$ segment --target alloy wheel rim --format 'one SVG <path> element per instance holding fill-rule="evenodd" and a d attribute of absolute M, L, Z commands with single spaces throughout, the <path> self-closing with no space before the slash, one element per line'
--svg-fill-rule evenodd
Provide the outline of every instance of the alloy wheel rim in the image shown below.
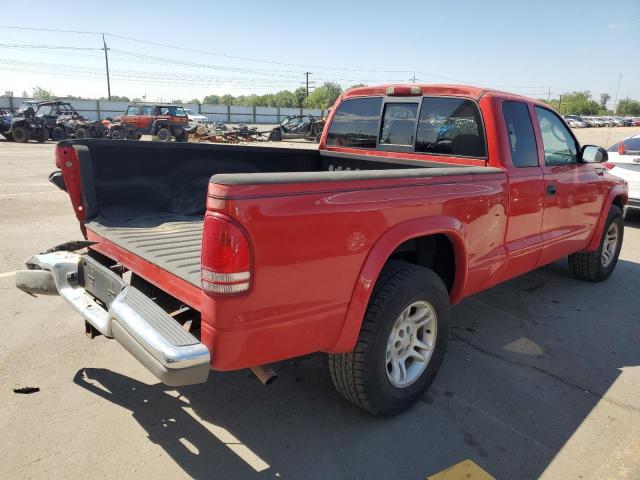
<path fill-rule="evenodd" d="M 385 356 L 385 368 L 388 379 L 393 386 L 399 388 L 406 388 L 415 382 L 426 369 L 431 358 L 435 345 L 437 333 L 437 318 L 434 308 L 426 301 L 416 301 L 405 308 L 395 321 L 388 338 Z"/>
<path fill-rule="evenodd" d="M 608 267 L 612 262 L 615 256 L 618 244 L 619 238 L 619 229 L 617 223 L 613 222 L 609 227 L 606 234 L 603 244 L 601 254 L 601 263 L 604 268 Z"/>

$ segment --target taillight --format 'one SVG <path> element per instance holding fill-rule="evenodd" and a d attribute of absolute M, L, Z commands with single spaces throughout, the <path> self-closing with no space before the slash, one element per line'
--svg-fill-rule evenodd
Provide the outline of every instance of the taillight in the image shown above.
<path fill-rule="evenodd" d="M 251 283 L 251 252 L 248 239 L 243 230 L 230 219 L 220 215 L 206 215 L 204 222 L 201 261 L 201 285 L 204 291 L 221 294 L 234 294 L 248 291 Z"/>
<path fill-rule="evenodd" d="M 613 163 L 606 162 L 601 165 L 604 167 L 608 170 L 610 170 L 614 168 L 615 166 L 615 164 Z"/>
<path fill-rule="evenodd" d="M 620 141 L 618 144 L 618 150 L 617 148 L 618 154 L 623 155 L 625 154 L 625 148 L 624 141 Z"/>

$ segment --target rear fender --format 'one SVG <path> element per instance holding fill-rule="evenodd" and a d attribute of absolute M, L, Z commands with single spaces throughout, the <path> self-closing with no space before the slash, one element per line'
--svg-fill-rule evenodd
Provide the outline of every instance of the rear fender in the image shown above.
<path fill-rule="evenodd" d="M 621 197 L 625 205 L 628 200 L 628 190 L 626 186 L 627 185 L 619 184 L 613 187 L 609 193 L 605 201 L 590 242 L 585 250 L 588 251 L 594 251 L 599 249 L 603 230 L 606 222 L 609 211 L 614 202 L 617 197 Z"/>
<path fill-rule="evenodd" d="M 334 346 L 329 351 L 333 353 L 352 351 L 356 343 L 367 306 L 374 286 L 382 269 L 392 253 L 397 247 L 406 241 L 414 238 L 438 234 L 445 234 L 452 242 L 455 258 L 455 278 L 450 294 L 450 299 L 453 304 L 461 299 L 468 272 L 467 259 L 467 248 L 466 233 L 462 224 L 455 218 L 444 216 L 436 216 L 425 219 L 417 219 L 404 222 L 393 227 L 380 237 L 370 251 L 358 276 L 341 332 Z"/>

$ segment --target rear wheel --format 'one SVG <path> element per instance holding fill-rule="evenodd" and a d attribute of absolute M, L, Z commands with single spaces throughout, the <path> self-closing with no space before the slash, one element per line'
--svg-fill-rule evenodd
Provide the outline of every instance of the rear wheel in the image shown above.
<path fill-rule="evenodd" d="M 12 128 L 11 133 L 15 142 L 24 143 L 28 141 L 30 137 L 30 132 L 26 127 L 22 126 L 16 126 Z"/>
<path fill-rule="evenodd" d="M 600 242 L 598 250 L 590 252 L 587 251 L 574 253 L 568 257 L 569 266 L 576 278 L 597 282 L 602 281 L 608 278 L 614 270 L 617 263 L 623 239 L 624 231 L 623 211 L 616 205 L 612 205 L 610 209 Z"/>
<path fill-rule="evenodd" d="M 124 139 L 125 137 L 122 127 L 112 127 L 110 131 L 109 135 L 111 139 L 115 139 L 117 140 Z"/>
<path fill-rule="evenodd" d="M 33 139 L 40 143 L 42 143 L 46 141 L 49 137 L 49 131 L 47 128 L 43 127 L 37 130 L 36 130 L 32 136 Z"/>
<path fill-rule="evenodd" d="M 269 133 L 269 140 L 274 141 L 281 141 L 282 139 L 282 134 L 280 130 L 278 129 L 276 129 Z"/>
<path fill-rule="evenodd" d="M 74 137 L 77 139 L 83 139 L 88 137 L 88 133 L 86 129 L 84 128 L 79 128 L 75 130 Z"/>
<path fill-rule="evenodd" d="M 442 280 L 431 270 L 405 262 L 391 261 L 383 268 L 372 294 L 355 348 L 353 352 L 329 355 L 329 367 L 334 385 L 345 398 L 361 408 L 378 415 L 393 415 L 413 405 L 428 388 L 438 372 L 446 349 L 448 333 L 449 305 L 448 292 Z"/>
<path fill-rule="evenodd" d="M 55 141 L 60 141 L 66 138 L 66 133 L 63 127 L 61 126 L 56 126 L 51 129 L 50 134 L 51 139 Z"/>
<path fill-rule="evenodd" d="M 172 136 L 170 131 L 166 128 L 162 127 L 156 133 L 153 138 L 153 140 L 162 142 L 166 142 L 170 141 L 171 137 Z"/>
<path fill-rule="evenodd" d="M 177 135 L 175 135 L 175 138 L 177 142 L 188 142 L 189 135 L 187 132 L 183 131 L 181 134 Z"/>

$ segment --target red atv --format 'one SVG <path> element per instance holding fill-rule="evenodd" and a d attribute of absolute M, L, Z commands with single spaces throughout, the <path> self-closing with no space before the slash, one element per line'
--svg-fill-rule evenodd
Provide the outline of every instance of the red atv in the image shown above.
<path fill-rule="evenodd" d="M 121 116 L 119 122 L 112 124 L 109 128 L 109 138 L 118 139 L 138 140 L 143 135 L 152 135 L 154 140 L 164 142 L 170 141 L 172 137 L 179 142 L 188 142 L 189 127 L 187 114 L 182 106 L 172 105 L 129 105 L 124 115 Z"/>

